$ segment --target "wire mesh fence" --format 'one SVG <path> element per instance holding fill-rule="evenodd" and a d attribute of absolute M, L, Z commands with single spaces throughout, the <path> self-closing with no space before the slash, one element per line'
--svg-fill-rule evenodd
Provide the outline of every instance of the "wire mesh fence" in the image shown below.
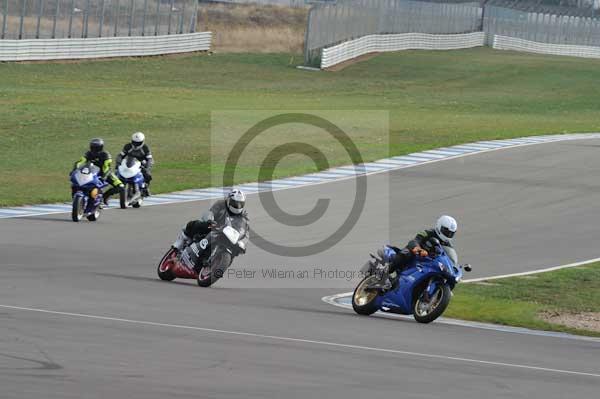
<path fill-rule="evenodd" d="M 238 4 L 268 5 L 272 5 L 288 7 L 296 8 L 309 7 L 309 2 L 305 0 L 204 0 L 205 2 L 210 3 Z M 336 1 L 334 0 L 321 0 L 324 1 Z"/>
<path fill-rule="evenodd" d="M 305 42 L 305 63 L 312 64 L 318 62 L 320 51 L 323 47 L 371 34 L 414 33 L 447 34 L 472 32 L 481 30 L 482 17 L 482 9 L 478 2 L 462 3 L 438 3 L 408 0 L 339 0 L 334 4 L 315 5 L 309 12 Z"/>
<path fill-rule="evenodd" d="M 587 17 L 594 17 L 600 15 L 600 0 L 488 0 L 484 2 L 486 6 L 494 6 L 513 9 L 523 11 L 557 15 L 563 15 Z"/>
<path fill-rule="evenodd" d="M 596 46 L 600 47 L 600 0 L 495 0 L 471 2 L 460 2 L 460 0 L 339 0 L 333 4 L 315 5 L 309 12 L 305 42 L 305 64 L 314 66 L 319 62 L 322 49 L 346 41 L 373 34 L 410 33 L 451 34 L 485 31 L 490 45 L 495 34 L 545 43 Z"/>
<path fill-rule="evenodd" d="M 198 0 L 0 0 L 0 39 L 70 38 L 106 37 L 115 36 L 141 36 L 175 34 L 195 32 L 198 8 Z"/>
<path fill-rule="evenodd" d="M 493 40 L 493 35 L 499 35 L 518 38 L 542 43 L 557 44 L 600 46 L 600 17 L 586 16 L 578 16 L 574 13 L 559 15 L 561 14 L 524 11 L 494 6 L 485 6 L 484 29 L 488 35 L 489 40 Z"/>

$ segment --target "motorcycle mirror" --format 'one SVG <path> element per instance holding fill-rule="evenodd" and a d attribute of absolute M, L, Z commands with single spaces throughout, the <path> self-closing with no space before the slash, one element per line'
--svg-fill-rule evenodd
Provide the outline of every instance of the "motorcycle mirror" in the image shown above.
<path fill-rule="evenodd" d="M 464 266 L 463 264 L 463 269 L 467 272 L 471 272 L 472 270 L 472 266 L 469 264 L 465 264 Z"/>

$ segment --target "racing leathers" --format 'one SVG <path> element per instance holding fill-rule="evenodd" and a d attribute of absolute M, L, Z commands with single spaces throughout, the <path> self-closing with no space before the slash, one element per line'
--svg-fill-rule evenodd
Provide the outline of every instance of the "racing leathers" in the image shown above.
<path fill-rule="evenodd" d="M 116 159 L 116 163 L 117 167 L 121 164 L 122 160 L 128 156 L 136 158 L 142 165 L 142 172 L 146 186 L 144 189 L 144 195 L 149 195 L 149 191 L 148 188 L 152 179 L 152 169 L 154 162 L 153 156 L 148 146 L 144 144 L 140 147 L 135 147 L 132 143 L 128 143 L 124 145 L 122 151 L 118 155 Z"/>
<path fill-rule="evenodd" d="M 419 232 L 404 248 L 400 248 L 389 245 L 378 250 L 377 253 L 380 259 L 386 260 L 386 254 L 391 251 L 386 251 L 386 247 L 392 250 L 393 254 L 387 256 L 389 263 L 376 265 L 374 270 L 379 280 L 372 286 L 387 290 L 393 287 L 393 281 L 397 280 L 399 273 L 403 271 L 410 262 L 417 256 L 428 256 L 430 251 L 435 251 L 436 249 L 431 242 L 434 238 L 444 246 L 452 248 L 452 243 L 441 239 L 434 229 L 430 229 Z M 395 276 L 390 280 L 390 275 Z"/>
<path fill-rule="evenodd" d="M 248 217 L 245 211 L 239 214 L 233 214 L 228 209 L 225 200 L 221 200 L 214 203 L 210 209 L 211 217 L 195 220 L 188 222 L 173 245 L 178 251 L 182 251 L 181 260 L 187 267 L 192 268 L 198 273 L 203 267 L 208 265 L 208 259 L 210 255 L 210 243 L 207 237 L 213 227 L 223 227 L 228 217 L 233 225 L 240 224 L 245 226 L 243 236 L 237 241 L 243 243 L 238 246 L 240 252 L 244 253 L 249 238 L 248 229 Z"/>
<path fill-rule="evenodd" d="M 395 251 L 395 255 L 390 260 L 390 265 L 389 272 L 391 273 L 395 271 L 401 272 L 411 260 L 413 260 L 416 255 L 424 256 L 428 256 L 427 245 L 428 241 L 432 238 L 436 238 L 444 246 L 452 248 L 452 243 L 444 240 L 437 235 L 435 229 L 428 229 L 420 232 L 402 249 L 390 246 Z"/>
<path fill-rule="evenodd" d="M 103 150 L 101 151 L 87 151 L 75 164 L 75 168 L 78 168 L 89 162 L 96 166 L 100 169 L 100 177 L 111 185 L 112 187 L 104 193 L 104 201 L 107 202 L 109 196 L 121 190 L 124 186 L 122 182 L 115 176 L 111 169 L 112 159 L 109 152 Z"/>

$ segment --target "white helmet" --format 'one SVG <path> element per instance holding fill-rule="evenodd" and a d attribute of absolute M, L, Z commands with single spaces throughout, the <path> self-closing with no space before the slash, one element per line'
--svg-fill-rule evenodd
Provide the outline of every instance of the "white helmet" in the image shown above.
<path fill-rule="evenodd" d="M 144 133 L 140 132 L 135 132 L 131 137 L 131 143 L 135 149 L 138 149 L 142 147 L 144 143 L 145 139 L 145 137 Z"/>
<path fill-rule="evenodd" d="M 246 198 L 245 194 L 239 189 L 233 189 L 227 196 L 226 200 L 227 206 L 229 210 L 232 214 L 241 214 L 244 210 L 245 206 Z"/>
<path fill-rule="evenodd" d="M 442 215 L 437 221 L 435 227 L 435 231 L 439 238 L 446 242 L 450 242 L 454 236 L 457 230 L 457 224 L 456 220 L 452 217 L 447 215 Z"/>

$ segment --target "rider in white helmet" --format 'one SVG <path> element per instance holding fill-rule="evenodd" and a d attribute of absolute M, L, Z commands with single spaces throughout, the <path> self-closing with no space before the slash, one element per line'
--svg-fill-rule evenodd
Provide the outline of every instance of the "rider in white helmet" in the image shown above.
<path fill-rule="evenodd" d="M 141 132 L 136 132 L 132 134 L 130 143 L 125 144 L 122 150 L 118 155 L 116 161 L 117 168 L 125 157 L 132 156 L 142 163 L 142 172 L 146 185 L 143 189 L 145 197 L 150 195 L 149 188 L 150 183 L 152 180 L 152 169 L 154 162 L 153 156 L 148 146 L 145 142 L 145 135 Z"/>
<path fill-rule="evenodd" d="M 390 260 L 389 273 L 398 272 L 402 271 L 407 264 L 416 256 L 428 256 L 433 247 L 431 244 L 432 239 L 436 239 L 445 247 L 453 247 L 453 239 L 458 229 L 458 225 L 456 221 L 453 217 L 446 215 L 442 215 L 437 220 L 433 229 L 424 230 L 418 233 L 405 247 L 401 249 L 397 247 L 388 246 L 394 250 L 395 254 Z M 381 282 L 381 286 L 385 289 L 391 287 L 391 282 L 387 280 Z M 382 248 L 378 250 L 378 255 L 383 259 L 384 249 Z"/>

